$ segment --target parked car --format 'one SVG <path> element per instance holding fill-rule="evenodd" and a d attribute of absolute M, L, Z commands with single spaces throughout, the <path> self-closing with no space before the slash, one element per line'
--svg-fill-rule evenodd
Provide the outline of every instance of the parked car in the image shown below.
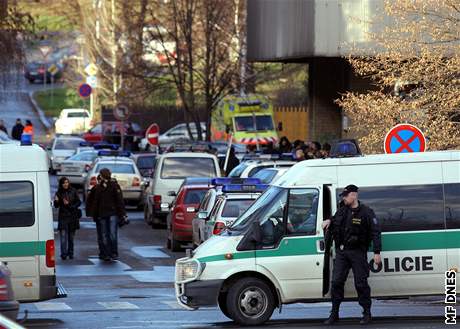
<path fill-rule="evenodd" d="M 61 164 L 60 170 L 57 175 L 60 176 L 64 176 L 68 178 L 71 184 L 79 185 L 83 186 L 87 175 L 87 172 L 90 171 L 92 163 L 98 156 L 98 151 L 94 150 L 89 150 L 78 153 L 63 161 Z"/>
<path fill-rule="evenodd" d="M 168 130 L 164 133 L 159 136 L 159 143 L 161 148 L 167 148 L 176 142 L 186 140 L 190 140 L 190 136 L 188 132 L 187 127 L 185 123 L 181 123 Z M 144 137 L 139 144 L 139 148 L 142 150 L 149 150 L 150 146 Z M 189 126 L 193 137 L 196 140 L 198 136 L 198 132 L 194 123 L 190 123 Z M 202 139 L 205 140 L 206 136 L 206 122 L 201 122 L 202 135 Z"/>
<path fill-rule="evenodd" d="M 145 221 L 155 227 L 166 223 L 166 217 L 169 212 L 171 204 L 185 178 L 190 177 L 220 177 L 221 175 L 217 157 L 213 155 L 205 153 L 183 152 L 169 153 L 161 155 L 157 161 L 153 176 L 146 191 L 146 199 L 144 213 Z"/>
<path fill-rule="evenodd" d="M 51 171 L 56 172 L 61 169 L 61 165 L 63 161 L 75 154 L 76 150 L 80 145 L 80 143 L 85 141 L 82 138 L 73 136 L 58 136 L 53 142 L 51 148 L 49 149 L 50 167 Z"/>
<path fill-rule="evenodd" d="M 62 76 L 63 67 L 56 63 L 51 63 L 35 62 L 31 62 L 25 66 L 24 73 L 25 78 L 32 84 L 36 81 L 41 81 L 42 83 L 46 75 L 46 83 L 51 82 L 52 75 L 48 70 L 53 64 L 57 66 L 59 71 L 54 75 L 53 80 L 55 82 L 59 80 Z"/>
<path fill-rule="evenodd" d="M 109 122 L 104 124 L 104 129 L 101 123 L 94 124 L 96 125 L 83 134 L 83 138 L 88 142 L 92 144 L 99 143 L 103 141 L 112 142 L 113 136 L 113 132 L 116 130 L 121 131 L 121 122 Z M 133 129 L 135 134 L 135 139 L 138 140 L 144 136 L 143 129 L 139 125 L 135 123 L 131 123 Z M 125 129 L 127 129 L 129 123 L 125 123 Z"/>
<path fill-rule="evenodd" d="M 183 185 L 180 189 L 177 196 L 172 205 L 171 210 L 167 218 L 167 230 L 168 234 L 167 241 L 167 247 L 173 251 L 179 251 L 182 243 L 192 243 L 192 221 L 204 196 L 211 186 L 207 185 Z"/>
<path fill-rule="evenodd" d="M 19 303 L 15 300 L 13 291 L 10 277 L 11 273 L 9 269 L 0 261 L 0 314 L 12 320 L 16 320 L 19 310 Z M 0 328 L 1 326 L 1 320 L 0 322 Z"/>
<path fill-rule="evenodd" d="M 55 130 L 56 134 L 81 134 L 85 132 L 93 126 L 92 118 L 90 117 L 90 113 L 84 109 L 63 109 L 60 114 L 59 118 L 55 121 Z"/>
<path fill-rule="evenodd" d="M 94 162 L 94 166 L 88 173 L 86 177 L 84 186 L 85 200 L 91 188 L 97 184 L 97 177 L 102 168 L 107 168 L 111 171 L 113 179 L 116 179 L 122 190 L 124 200 L 127 204 L 131 204 L 139 207 L 142 206 L 143 198 L 143 183 L 141 175 L 133 160 L 129 158 L 121 156 L 108 156 L 99 159 Z"/>

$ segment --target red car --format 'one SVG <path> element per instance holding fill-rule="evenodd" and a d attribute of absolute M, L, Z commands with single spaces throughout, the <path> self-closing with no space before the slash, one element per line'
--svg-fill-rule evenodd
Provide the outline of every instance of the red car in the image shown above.
<path fill-rule="evenodd" d="M 97 124 L 87 132 L 83 134 L 83 138 L 88 142 L 92 144 L 99 143 L 103 141 L 114 137 L 114 132 L 116 131 L 121 132 L 121 122 L 104 122 L 104 126 L 100 123 Z M 132 127 L 134 131 L 134 139 L 140 139 L 144 137 L 144 133 L 141 127 L 137 123 L 132 123 Z M 127 129 L 128 125 L 126 122 L 125 129 Z"/>
<path fill-rule="evenodd" d="M 183 185 L 179 191 L 175 200 L 172 205 L 171 210 L 167 218 L 167 226 L 168 234 L 167 247 L 173 251 L 179 251 L 182 243 L 188 243 L 192 242 L 192 221 L 201 202 L 206 193 L 211 187 L 207 185 Z"/>

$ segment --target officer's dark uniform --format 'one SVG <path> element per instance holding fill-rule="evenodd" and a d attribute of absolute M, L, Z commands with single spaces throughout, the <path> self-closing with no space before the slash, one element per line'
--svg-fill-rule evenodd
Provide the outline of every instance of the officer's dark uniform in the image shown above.
<path fill-rule="evenodd" d="M 332 303 L 332 313 L 338 315 L 340 304 L 343 300 L 344 296 L 344 285 L 351 267 L 353 272 L 355 287 L 357 291 L 359 303 L 363 308 L 365 314 L 370 314 L 371 302 L 371 292 L 367 280 L 369 273 L 369 265 L 367 261 L 367 253 L 371 240 L 373 243 L 373 252 L 378 255 L 381 250 L 381 233 L 379 224 L 372 209 L 360 202 L 359 205 L 355 210 L 348 206 L 342 205 L 333 217 L 329 228 L 334 240 L 336 251 L 336 257 L 334 262 L 331 291 Z M 358 188 L 351 184 L 350 187 L 345 188 L 344 193 L 351 192 L 357 192 Z"/>

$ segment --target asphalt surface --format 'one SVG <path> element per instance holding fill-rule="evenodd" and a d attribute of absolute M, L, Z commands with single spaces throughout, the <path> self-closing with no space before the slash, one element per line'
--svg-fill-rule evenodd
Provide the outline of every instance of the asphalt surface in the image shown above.
<path fill-rule="evenodd" d="M 184 310 L 176 303 L 173 286 L 175 258 L 184 257 L 184 252 L 174 253 L 165 248 L 166 236 L 165 230 L 154 230 L 143 222 L 143 214 L 138 211 L 128 210 L 130 224 L 119 230 L 119 246 L 120 260 L 115 262 L 102 262 L 97 258 L 98 252 L 96 242 L 95 224 L 89 219 L 83 218 L 75 239 L 75 259 L 63 261 L 59 258 L 59 238 L 56 233 L 57 255 L 57 271 L 58 281 L 64 285 L 68 293 L 66 298 L 36 303 L 22 304 L 19 317 L 23 317 L 27 314 L 27 320 L 22 324 L 28 328 L 79 328 L 92 329 L 181 328 L 240 328 L 222 314 L 218 308 L 214 307 L 191 311 Z M 375 320 L 371 327 L 378 328 L 439 328 L 444 326 L 444 306 L 440 304 L 402 300 L 396 301 L 374 301 L 373 312 Z M 330 303 L 284 305 L 281 315 L 276 309 L 269 323 L 257 328 L 324 328 L 322 321 L 329 315 Z M 361 310 L 357 302 L 347 302 L 342 306 L 340 327 L 347 328 L 363 327 L 358 324 Z M 52 176 L 52 192 L 57 188 L 56 177 Z"/>

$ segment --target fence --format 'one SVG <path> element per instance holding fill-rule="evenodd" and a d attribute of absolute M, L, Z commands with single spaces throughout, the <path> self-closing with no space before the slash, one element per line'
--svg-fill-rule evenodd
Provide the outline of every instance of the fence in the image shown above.
<path fill-rule="evenodd" d="M 275 124 L 279 126 L 281 122 L 282 130 L 278 132 L 279 136 L 286 136 L 291 141 L 298 139 L 302 140 L 306 140 L 308 135 L 308 118 L 309 112 L 307 107 L 277 107 L 274 109 L 275 113 Z"/>

